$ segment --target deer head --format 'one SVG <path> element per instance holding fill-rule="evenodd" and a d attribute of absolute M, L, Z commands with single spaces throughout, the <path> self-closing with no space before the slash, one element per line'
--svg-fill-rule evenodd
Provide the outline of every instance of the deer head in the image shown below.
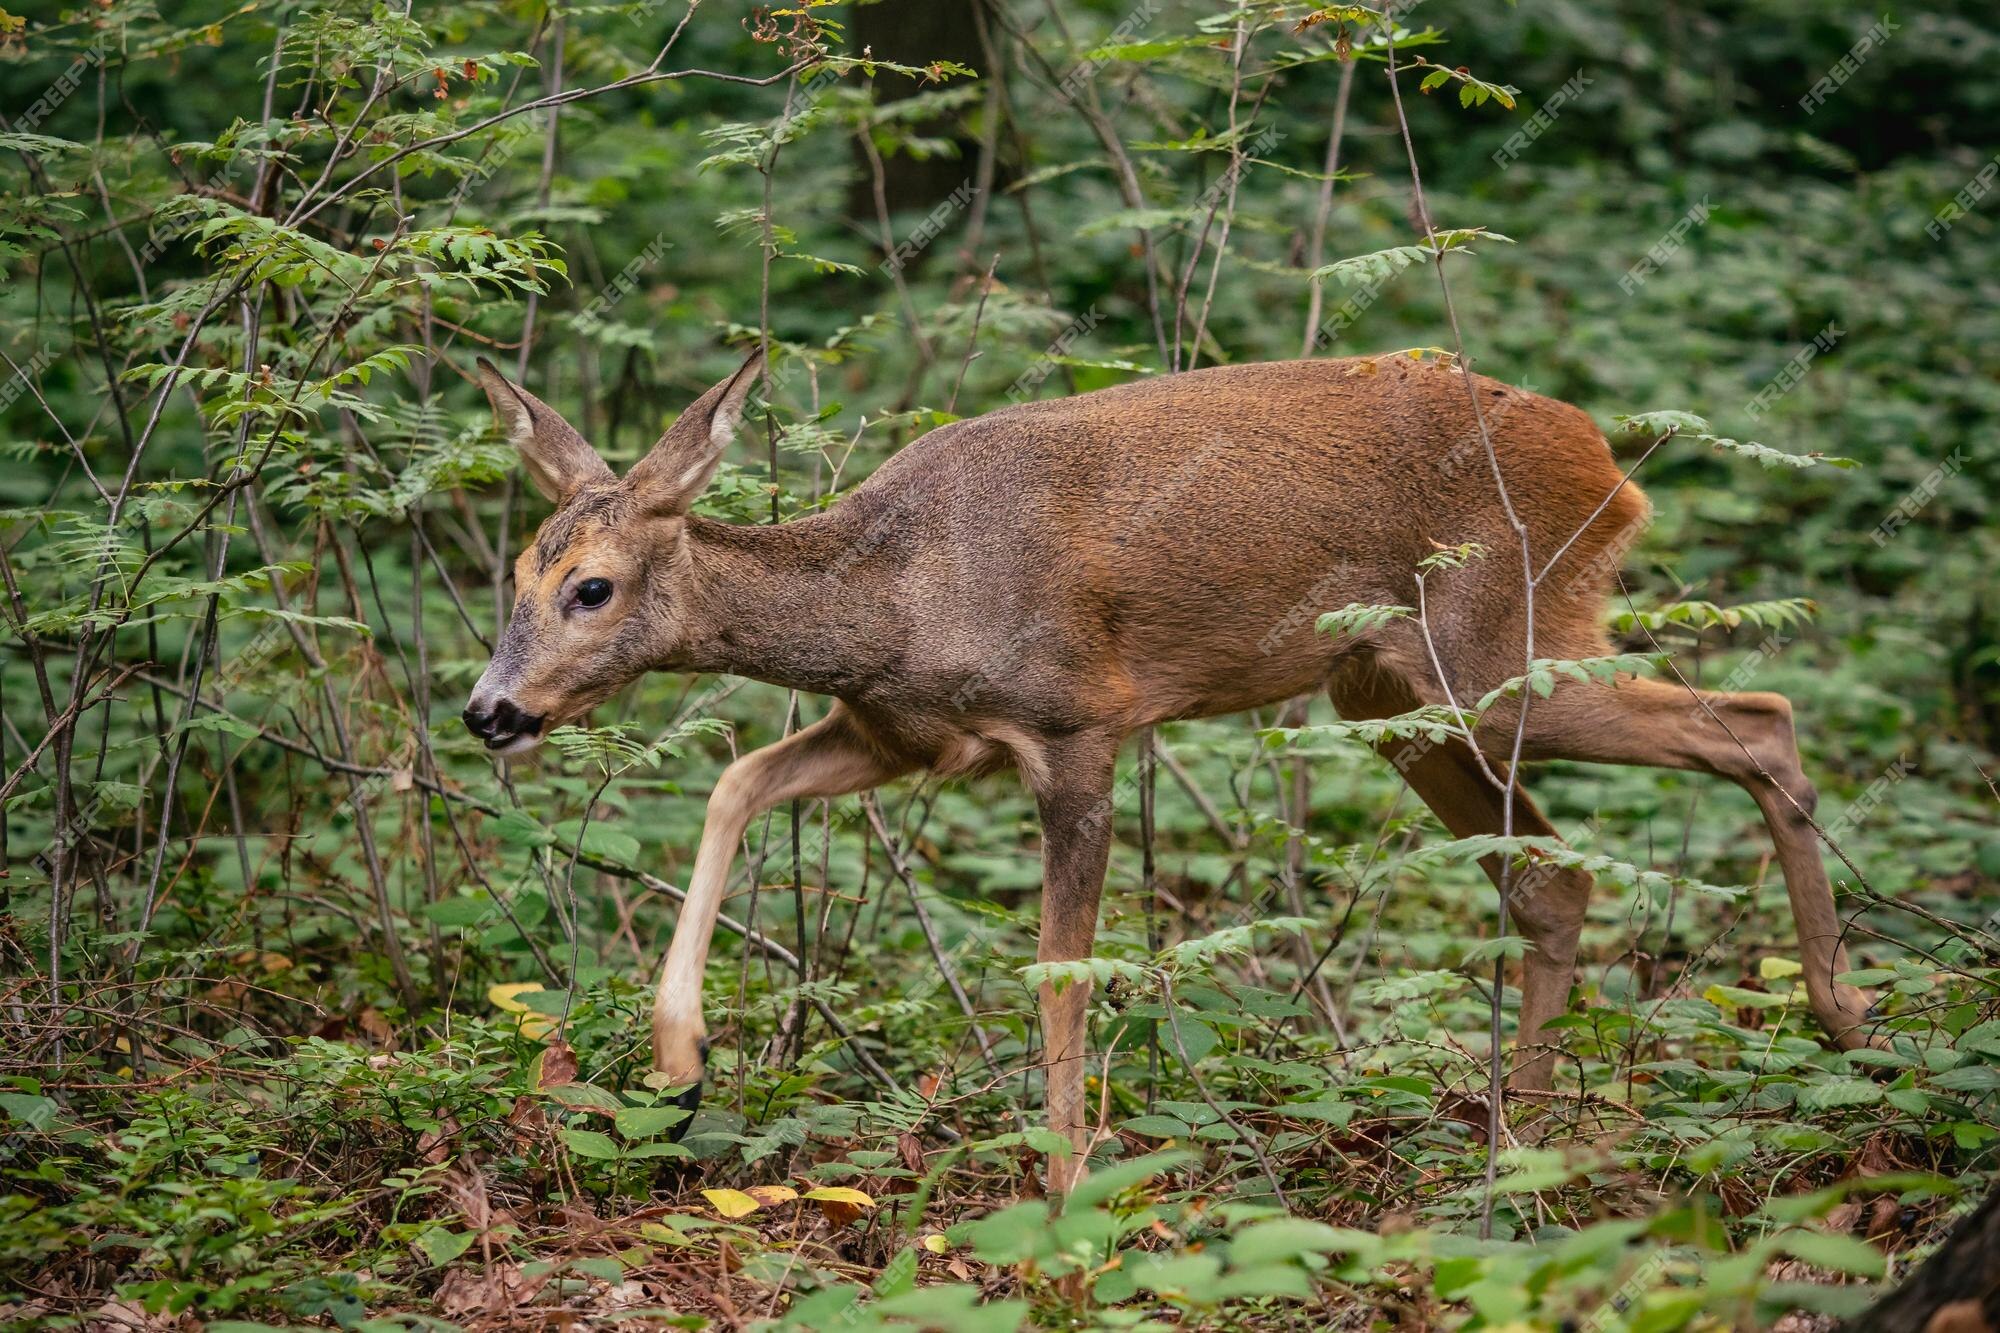
<path fill-rule="evenodd" d="M 553 727 L 575 720 L 646 671 L 673 667 L 688 636 L 686 604 L 693 575 L 686 534 L 688 508 L 706 487 L 734 434 L 762 364 L 761 351 L 690 406 L 621 480 L 576 430 L 541 400 L 505 379 L 485 358 L 478 361 L 480 378 L 501 430 L 519 451 L 535 487 L 556 506 L 516 561 L 513 609 L 507 626 L 462 715 L 468 728 L 496 753 L 514 754 L 534 747 Z"/>

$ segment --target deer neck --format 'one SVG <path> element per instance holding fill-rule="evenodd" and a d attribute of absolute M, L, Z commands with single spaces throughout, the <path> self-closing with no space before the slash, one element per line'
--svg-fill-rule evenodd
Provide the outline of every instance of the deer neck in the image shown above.
<path fill-rule="evenodd" d="M 686 645 L 675 668 L 736 675 L 810 693 L 848 697 L 879 676 L 884 664 L 881 645 L 893 642 L 890 609 L 860 569 L 852 568 L 854 547 L 836 512 L 764 527 L 726 524 L 690 516 L 686 533 L 696 592 L 689 600 Z"/>

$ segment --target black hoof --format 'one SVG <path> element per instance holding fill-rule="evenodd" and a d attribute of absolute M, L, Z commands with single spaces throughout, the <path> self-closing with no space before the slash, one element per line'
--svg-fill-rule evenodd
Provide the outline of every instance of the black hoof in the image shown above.
<path fill-rule="evenodd" d="M 667 1130 L 669 1141 L 680 1143 L 687 1133 L 701 1099 L 702 1085 L 697 1083 L 664 1100 L 661 1104 L 676 1106 L 687 1112 L 686 1116 Z"/>

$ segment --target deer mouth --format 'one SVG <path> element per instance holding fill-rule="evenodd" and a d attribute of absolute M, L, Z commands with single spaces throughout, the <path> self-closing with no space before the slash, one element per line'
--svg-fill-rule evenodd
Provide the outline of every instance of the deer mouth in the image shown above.
<path fill-rule="evenodd" d="M 468 705 L 461 717 L 469 731 L 482 742 L 487 752 L 495 754 L 516 754 L 532 748 L 540 742 L 548 720 L 546 714 L 527 714 L 510 700 L 503 698 L 488 705 L 478 701 L 475 694 L 475 702 Z"/>

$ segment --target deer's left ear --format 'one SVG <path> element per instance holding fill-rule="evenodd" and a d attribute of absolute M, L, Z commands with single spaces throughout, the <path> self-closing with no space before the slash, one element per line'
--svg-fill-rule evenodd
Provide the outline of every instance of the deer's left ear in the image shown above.
<path fill-rule="evenodd" d="M 709 389 L 679 417 L 628 474 L 628 480 L 654 513 L 684 514 L 709 483 L 727 447 L 735 437 L 750 391 L 762 374 L 765 353 L 760 347 L 728 378 Z"/>

